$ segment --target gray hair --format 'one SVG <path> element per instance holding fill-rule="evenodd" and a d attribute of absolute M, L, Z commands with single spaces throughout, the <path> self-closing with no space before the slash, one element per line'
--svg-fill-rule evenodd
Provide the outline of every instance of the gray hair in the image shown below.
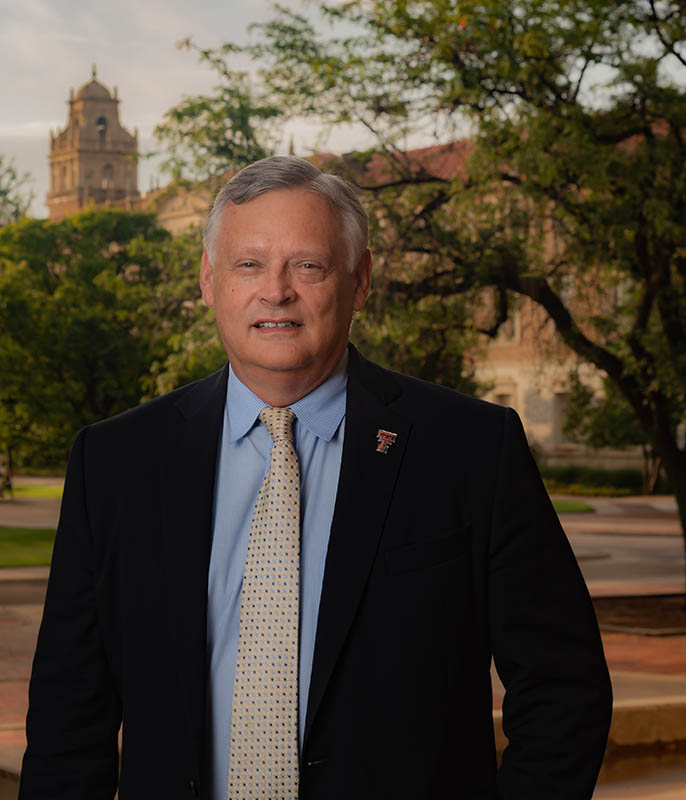
<path fill-rule="evenodd" d="M 203 232 L 203 242 L 211 263 L 214 265 L 216 242 L 220 219 L 225 208 L 230 203 L 241 205 L 269 191 L 303 188 L 324 197 L 339 217 L 343 228 L 345 239 L 349 246 L 349 267 L 351 271 L 368 246 L 368 222 L 366 213 L 359 200 L 353 187 L 340 177 L 323 172 L 309 162 L 294 156 L 274 156 L 257 161 L 242 169 L 227 182 L 218 193 L 206 221 Z"/>

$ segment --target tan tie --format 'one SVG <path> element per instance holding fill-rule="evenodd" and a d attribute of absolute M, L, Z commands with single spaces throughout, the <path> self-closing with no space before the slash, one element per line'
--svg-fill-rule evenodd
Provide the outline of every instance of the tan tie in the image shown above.
<path fill-rule="evenodd" d="M 300 494 L 299 464 L 292 437 L 293 411 L 287 408 L 264 408 L 258 417 L 268 429 L 273 440 L 268 471 L 259 492 L 250 529 L 242 586 L 238 646 L 233 691 L 227 800 L 298 800 L 298 630 L 299 608 Z"/>

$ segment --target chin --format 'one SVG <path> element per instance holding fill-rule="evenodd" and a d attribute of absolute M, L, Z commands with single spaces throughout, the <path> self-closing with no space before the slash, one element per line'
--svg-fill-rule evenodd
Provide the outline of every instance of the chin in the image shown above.
<path fill-rule="evenodd" d="M 268 347 L 262 348 L 260 353 L 256 354 L 255 363 L 263 366 L 268 369 L 283 371 L 301 369 L 312 365 L 317 360 L 315 356 L 308 350 L 286 346 L 280 346 L 275 342 Z"/>

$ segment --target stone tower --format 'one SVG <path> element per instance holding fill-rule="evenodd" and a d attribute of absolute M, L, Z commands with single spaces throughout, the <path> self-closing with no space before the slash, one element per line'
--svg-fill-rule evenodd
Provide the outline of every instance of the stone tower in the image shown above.
<path fill-rule="evenodd" d="M 96 70 L 93 66 L 91 80 L 83 85 L 76 94 L 71 89 L 69 101 L 69 116 L 66 128 L 50 135 L 50 190 L 47 197 L 50 219 L 56 221 L 91 204 L 128 208 L 133 207 L 138 196 L 137 179 L 137 130 L 132 135 L 120 124 L 118 110 L 119 101 L 116 87 L 113 93 L 96 79 Z"/>

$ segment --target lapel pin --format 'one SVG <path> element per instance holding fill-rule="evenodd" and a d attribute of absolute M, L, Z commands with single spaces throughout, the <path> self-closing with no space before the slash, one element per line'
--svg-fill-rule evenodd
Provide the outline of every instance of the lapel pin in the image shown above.
<path fill-rule="evenodd" d="M 394 443 L 397 437 L 396 433 L 381 429 L 379 429 L 376 436 L 378 444 L 376 451 L 387 455 L 390 446 Z"/>

